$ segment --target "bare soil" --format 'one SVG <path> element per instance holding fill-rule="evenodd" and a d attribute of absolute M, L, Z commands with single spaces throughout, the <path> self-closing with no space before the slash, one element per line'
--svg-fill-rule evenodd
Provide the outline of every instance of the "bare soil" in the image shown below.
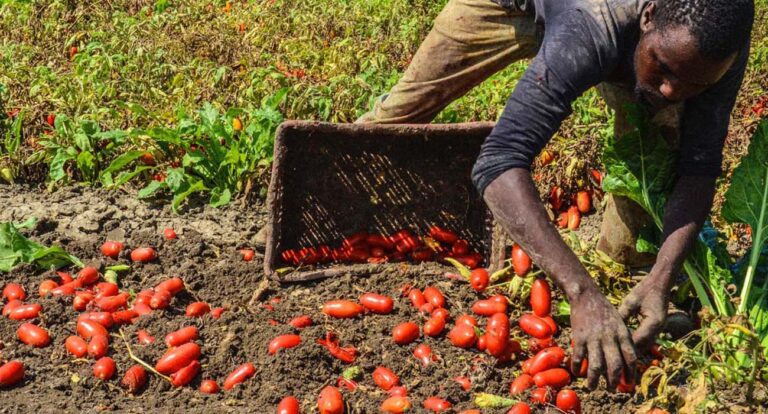
<path fill-rule="evenodd" d="M 111 339 L 110 355 L 119 367 L 114 380 L 103 382 L 92 377 L 92 360 L 76 360 L 64 350 L 64 338 L 75 333 L 76 313 L 69 298 L 37 298 L 38 283 L 56 274 L 25 265 L 0 276 L 0 285 L 11 280 L 23 284 L 32 301 L 40 301 L 45 311 L 38 324 L 49 330 L 53 341 L 47 348 L 33 349 L 16 340 L 17 322 L 0 318 L 0 360 L 19 359 L 28 367 L 24 384 L 3 391 L 0 412 L 89 412 L 107 410 L 126 412 L 271 412 L 282 397 L 294 394 L 301 402 L 302 412 L 315 412 L 317 394 L 324 385 L 334 384 L 344 369 L 350 366 L 336 359 L 314 341 L 329 331 L 336 333 L 343 346 L 356 346 L 361 354 L 354 363 L 364 371 L 356 392 L 343 391 L 349 413 L 375 413 L 386 396 L 371 380 L 372 370 L 383 364 L 398 374 L 418 412 L 425 397 L 436 395 L 453 402 L 456 412 L 471 408 L 474 391 L 508 395 L 509 384 L 519 372 L 519 360 L 498 366 L 487 354 L 455 348 L 444 336 L 418 340 L 430 345 L 440 360 L 425 368 L 411 355 L 416 344 L 396 346 L 389 335 L 393 326 L 406 320 L 420 323 L 425 319 L 399 293 L 402 285 L 437 286 L 447 298 L 447 307 L 453 317 L 466 313 L 479 296 L 464 283 L 444 277 L 447 268 L 435 263 L 415 265 L 390 264 L 383 271 L 363 277 L 345 276 L 306 283 L 280 286 L 272 281 L 255 305 L 248 305 L 263 276 L 261 255 L 245 263 L 236 249 L 252 245 L 255 234 L 264 223 L 265 209 L 260 205 L 242 205 L 237 202 L 219 209 L 193 204 L 180 215 L 172 213 L 167 203 L 155 204 L 137 201 L 132 194 L 74 187 L 51 194 L 40 189 L 0 186 L 0 221 L 21 221 L 33 215 L 39 219 L 36 228 L 25 233 L 37 242 L 60 245 L 83 260 L 103 267 L 120 262 L 131 264 L 131 270 L 119 278 L 122 289 L 138 292 L 172 276 L 183 277 L 187 290 L 176 297 L 169 309 L 148 315 L 123 329 L 126 338 L 139 357 L 153 364 L 166 350 L 163 339 L 167 333 L 194 323 L 200 330 L 202 372 L 188 387 L 176 388 L 154 375 L 140 395 L 131 396 L 117 386 L 122 375 L 133 363 L 117 331 Z M 389 315 L 372 315 L 349 320 L 328 319 L 319 311 L 323 301 L 344 298 L 355 299 L 368 290 L 396 297 L 395 311 Z M 580 393 L 585 413 L 632 413 L 641 397 L 586 390 L 579 380 L 573 386 Z M 220 383 L 235 366 L 250 360 L 257 368 L 256 376 L 231 391 L 208 396 L 196 390 L 202 380 L 211 378 Z M 299 314 L 310 314 L 316 325 L 300 331 L 302 344 L 269 356 L 266 344 L 277 335 L 295 332 L 286 322 Z M 229 309 L 217 320 L 208 315 L 196 321 L 183 316 L 187 303 L 200 300 Z M 142 246 L 156 247 L 159 257 L 155 262 L 143 265 L 129 262 L 129 249 Z M 127 248 L 116 261 L 102 257 L 98 247 L 107 239 L 123 241 Z M 158 340 L 148 347 L 137 344 L 136 333 L 140 329 L 148 330 Z M 472 378 L 473 392 L 464 392 L 452 378 L 462 375 Z M 599 219 L 595 215 L 584 220 L 589 239 L 594 239 Z M 165 240 L 161 232 L 169 226 L 178 233 L 178 240 Z M 513 306 L 513 320 L 528 306 L 524 302 Z M 538 413 L 559 411 L 551 407 L 538 409 Z M 562 346 L 568 343 L 567 335 L 558 336 Z M 502 409 L 482 412 L 504 413 Z M 513 335 L 524 337 L 516 328 Z"/>

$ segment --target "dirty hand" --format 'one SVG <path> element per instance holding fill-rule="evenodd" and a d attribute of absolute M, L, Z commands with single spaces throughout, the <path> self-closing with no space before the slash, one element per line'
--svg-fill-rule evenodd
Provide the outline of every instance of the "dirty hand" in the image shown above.
<path fill-rule="evenodd" d="M 635 349 L 629 331 L 622 320 L 619 314 L 603 295 L 596 286 L 571 299 L 571 315 L 572 337 L 574 344 L 574 351 L 572 359 L 572 372 L 578 372 L 584 359 L 588 359 L 588 382 L 591 389 L 596 388 L 601 375 L 605 375 L 608 382 L 608 389 L 615 389 L 624 370 L 628 378 L 634 378 L 634 370 L 637 359 Z"/>
<path fill-rule="evenodd" d="M 632 316 L 639 316 L 640 324 L 633 334 L 634 343 L 638 349 L 647 350 L 653 343 L 657 334 L 663 327 L 667 314 L 669 285 L 667 282 L 670 278 L 652 271 L 636 286 L 630 292 L 624 299 L 619 309 L 619 313 L 625 321 Z"/>

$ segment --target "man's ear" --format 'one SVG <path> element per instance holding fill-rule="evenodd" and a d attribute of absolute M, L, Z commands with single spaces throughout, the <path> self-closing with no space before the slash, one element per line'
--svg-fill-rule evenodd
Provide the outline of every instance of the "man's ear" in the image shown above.
<path fill-rule="evenodd" d="M 655 1 L 651 1 L 646 4 L 641 13 L 640 20 L 640 29 L 642 33 L 648 32 L 654 28 L 654 24 L 655 10 L 656 5 Z"/>

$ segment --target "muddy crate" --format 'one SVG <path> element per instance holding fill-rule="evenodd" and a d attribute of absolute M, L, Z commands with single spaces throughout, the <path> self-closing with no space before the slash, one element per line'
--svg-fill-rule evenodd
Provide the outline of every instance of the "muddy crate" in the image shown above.
<path fill-rule="evenodd" d="M 330 264 L 299 267 L 287 272 L 276 270 L 291 267 L 280 259 L 282 250 L 324 245 L 338 246 L 343 238 L 361 230 L 388 235 L 405 227 L 418 235 L 425 235 L 431 225 L 438 225 L 458 232 L 460 237 L 469 240 L 471 248 L 484 256 L 484 265 L 496 268 L 503 260 L 504 242 L 493 243 L 494 231 L 491 214 L 470 180 L 471 170 L 484 140 L 492 128 L 490 123 L 411 125 L 367 125 L 290 121 L 282 124 L 276 134 L 273 168 L 267 203 L 269 209 L 265 272 L 274 279 L 286 282 L 315 279 L 348 273 L 362 275 L 376 270 L 381 264 Z"/>

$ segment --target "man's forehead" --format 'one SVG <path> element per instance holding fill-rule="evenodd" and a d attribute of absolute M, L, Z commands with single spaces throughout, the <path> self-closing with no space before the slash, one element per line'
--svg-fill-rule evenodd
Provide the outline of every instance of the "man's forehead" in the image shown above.
<path fill-rule="evenodd" d="M 711 85 L 717 82 L 727 71 L 733 63 L 735 56 L 723 61 L 717 61 L 703 57 L 699 52 L 698 42 L 689 28 L 677 26 L 664 29 L 659 32 L 654 47 L 654 51 L 659 62 L 669 70 L 673 75 L 679 79 L 693 84 L 706 85 Z"/>

